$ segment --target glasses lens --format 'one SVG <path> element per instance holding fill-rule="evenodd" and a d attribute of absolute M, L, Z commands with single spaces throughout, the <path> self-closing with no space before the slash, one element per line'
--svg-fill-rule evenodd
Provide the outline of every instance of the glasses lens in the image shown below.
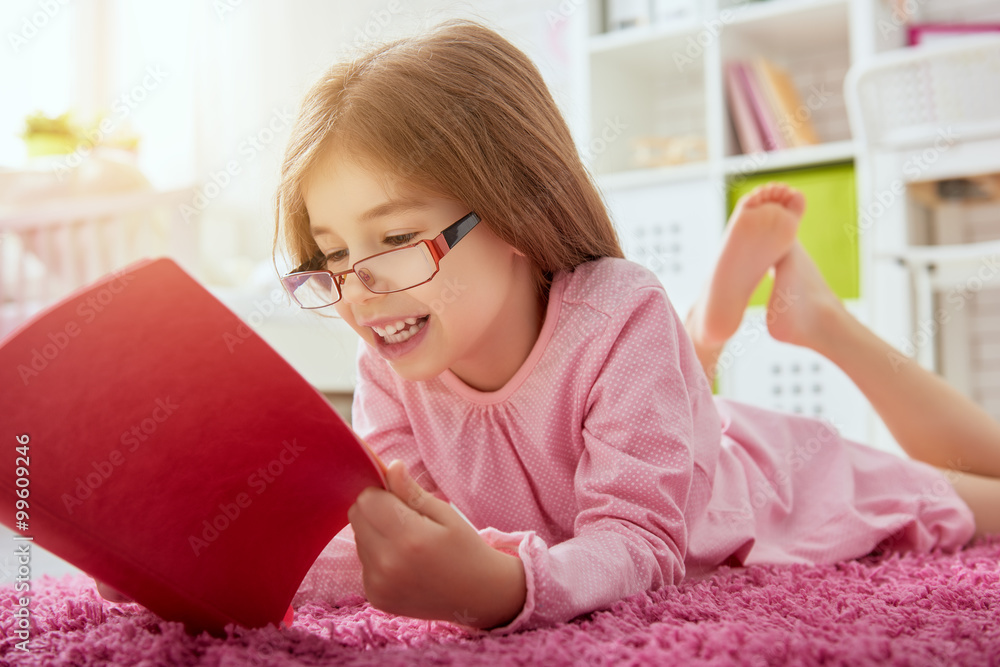
<path fill-rule="evenodd" d="M 368 289 L 377 293 L 386 293 L 406 289 L 429 280 L 437 268 L 433 257 L 426 243 L 420 243 L 414 247 L 404 248 L 364 260 L 355 267 L 355 272 Z"/>
<path fill-rule="evenodd" d="M 301 275 L 295 274 L 284 277 L 282 281 L 287 290 L 300 305 L 305 308 L 317 308 L 333 304 L 339 300 L 339 293 L 336 288 L 333 277 L 326 273 L 306 273 Z"/>

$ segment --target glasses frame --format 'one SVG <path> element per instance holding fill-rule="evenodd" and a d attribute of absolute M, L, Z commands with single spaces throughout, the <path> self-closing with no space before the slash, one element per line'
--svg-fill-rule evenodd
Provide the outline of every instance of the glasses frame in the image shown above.
<path fill-rule="evenodd" d="M 386 291 L 378 291 L 371 289 L 359 276 L 359 282 L 369 291 L 375 294 L 388 294 L 407 290 L 429 282 L 439 272 L 441 259 L 466 235 L 482 220 L 473 210 L 450 225 L 432 239 L 422 239 L 414 243 L 371 255 L 355 262 L 349 270 L 334 272 L 327 269 L 316 269 L 308 268 L 317 262 L 326 260 L 325 255 L 318 254 L 281 278 L 282 285 L 291 298 L 303 309 L 313 309 L 324 308 L 340 302 L 343 298 L 342 288 L 348 274 L 355 273 L 357 266 L 373 258 L 413 248 L 422 245 L 426 245 L 435 264 L 434 270 L 427 279 L 404 288 Z M 291 278 L 300 278 L 314 274 L 329 274 L 337 292 L 337 298 L 330 303 L 318 306 L 305 306 L 295 297 L 292 285 L 287 281 Z"/>

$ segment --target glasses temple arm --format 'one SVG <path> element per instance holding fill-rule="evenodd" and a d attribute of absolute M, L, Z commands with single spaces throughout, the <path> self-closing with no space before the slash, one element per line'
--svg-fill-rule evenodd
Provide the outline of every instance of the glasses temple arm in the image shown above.
<path fill-rule="evenodd" d="M 451 248 L 467 234 L 474 226 L 480 222 L 480 218 L 475 212 L 471 212 L 456 223 L 443 231 L 441 235 L 447 245 L 447 249 Z"/>

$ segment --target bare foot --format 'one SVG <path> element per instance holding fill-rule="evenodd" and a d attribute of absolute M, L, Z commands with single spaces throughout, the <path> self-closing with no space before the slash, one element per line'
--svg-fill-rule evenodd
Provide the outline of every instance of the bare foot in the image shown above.
<path fill-rule="evenodd" d="M 771 336 L 777 340 L 822 351 L 824 339 L 837 333 L 837 317 L 848 314 L 842 303 L 829 287 L 815 263 L 799 242 L 795 241 L 781 260 L 775 265 L 774 284 L 767 310 L 767 325 Z"/>
<path fill-rule="evenodd" d="M 702 364 L 711 377 L 715 374 L 709 370 L 726 342 L 738 329 L 751 296 L 768 269 L 784 256 L 795 239 L 799 223 L 805 207 L 805 200 L 801 192 L 782 183 L 772 182 L 755 188 L 737 201 L 723 240 L 723 247 L 709 283 L 687 316 L 685 323 Z"/>

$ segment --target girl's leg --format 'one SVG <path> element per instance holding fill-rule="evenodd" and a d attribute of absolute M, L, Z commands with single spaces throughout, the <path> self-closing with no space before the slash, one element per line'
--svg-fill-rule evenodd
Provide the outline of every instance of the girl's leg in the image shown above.
<path fill-rule="evenodd" d="M 976 528 L 974 538 L 990 534 L 1000 534 L 1000 483 L 1000 479 L 958 471 L 951 469 L 938 467 L 959 495 L 971 509 L 975 517 Z"/>
<path fill-rule="evenodd" d="M 804 198 L 800 192 L 782 183 L 769 183 L 758 187 L 739 199 L 730 218 L 723 241 L 723 247 L 712 276 L 702 294 L 685 319 L 685 327 L 693 342 L 700 361 L 710 381 L 714 380 L 716 364 L 726 342 L 738 329 L 748 302 L 754 290 L 769 268 L 786 253 L 794 240 L 805 205 Z"/>
<path fill-rule="evenodd" d="M 824 355 L 840 367 L 866 396 L 901 447 L 912 457 L 940 468 L 976 516 L 977 535 L 1000 532 L 1000 425 L 975 403 L 941 378 L 899 352 L 868 329 L 848 312 L 826 284 L 814 262 L 797 241 L 775 267 L 775 291 L 790 297 L 795 307 L 769 310 L 768 323 L 770 334 L 778 340 L 808 347 Z"/>

